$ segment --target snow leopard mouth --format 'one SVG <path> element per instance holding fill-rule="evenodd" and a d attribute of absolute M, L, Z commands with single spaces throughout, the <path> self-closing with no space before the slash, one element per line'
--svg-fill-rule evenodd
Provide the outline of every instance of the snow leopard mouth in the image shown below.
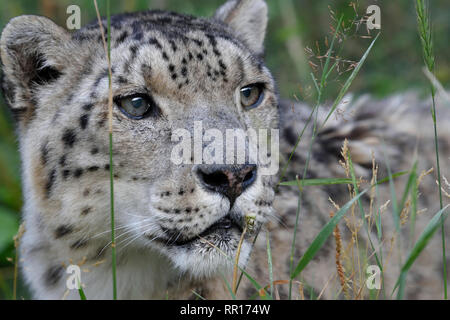
<path fill-rule="evenodd" d="M 211 235 L 216 234 L 222 234 L 224 235 L 229 234 L 234 231 L 240 233 L 244 232 L 242 226 L 233 219 L 232 219 L 229 214 L 216 222 L 203 231 L 199 234 L 193 237 L 186 239 L 176 239 L 165 242 L 166 245 L 179 247 L 188 245 L 194 242 Z M 226 242 L 227 237 L 222 237 Z"/>

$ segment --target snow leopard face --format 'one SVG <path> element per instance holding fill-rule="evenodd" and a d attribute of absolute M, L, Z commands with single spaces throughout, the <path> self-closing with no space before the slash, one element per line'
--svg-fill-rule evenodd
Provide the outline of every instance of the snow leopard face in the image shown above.
<path fill-rule="evenodd" d="M 126 259 L 127 250 L 148 250 L 164 255 L 171 263 L 171 267 L 196 277 L 210 276 L 223 269 L 235 256 L 247 216 L 251 216 L 254 227 L 246 230 L 248 235 L 260 227 L 271 214 L 274 195 L 270 176 L 262 174 L 258 163 L 217 162 L 210 164 L 194 159 L 194 149 L 182 164 L 172 161 L 177 142 L 173 132 L 180 130 L 201 138 L 200 153 L 208 148 L 207 131 L 225 135 L 227 130 L 274 129 L 278 126 L 278 106 L 274 81 L 262 58 L 263 44 L 267 21 L 267 5 L 261 0 L 228 1 L 213 18 L 207 19 L 159 11 L 151 11 L 113 16 L 111 22 L 111 49 L 113 108 L 112 112 L 114 177 L 114 198 L 119 258 Z M 26 232 L 21 250 L 28 262 L 43 254 L 49 258 L 40 272 L 40 283 L 33 286 L 56 287 L 61 281 L 61 263 L 86 257 L 91 260 L 100 259 L 110 244 L 110 174 L 108 120 L 108 66 L 99 25 L 95 22 L 72 34 L 43 17 L 22 16 L 12 20 L 3 31 L 1 39 L 1 56 L 4 74 L 3 86 L 6 98 L 18 122 L 24 174 Z M 250 245 L 246 237 L 242 245 L 241 262 L 245 263 L 250 251 Z M 107 32 L 107 22 L 103 21 L 103 27 Z"/>

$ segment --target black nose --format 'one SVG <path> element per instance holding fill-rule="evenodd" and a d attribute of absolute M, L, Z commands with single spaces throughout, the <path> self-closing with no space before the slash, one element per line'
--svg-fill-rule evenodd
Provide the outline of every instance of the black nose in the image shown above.
<path fill-rule="evenodd" d="M 257 169 L 256 165 L 200 165 L 195 169 L 197 177 L 202 185 L 209 190 L 225 195 L 230 201 L 232 205 L 237 198 L 249 187 L 251 186 L 256 179 L 257 175 Z"/>

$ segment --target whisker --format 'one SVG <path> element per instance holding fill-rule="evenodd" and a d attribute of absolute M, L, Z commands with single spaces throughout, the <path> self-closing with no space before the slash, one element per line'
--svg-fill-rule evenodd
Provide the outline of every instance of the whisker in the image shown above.
<path fill-rule="evenodd" d="M 159 230 L 159 225 L 151 223 L 152 224 L 148 224 L 144 225 L 129 231 L 136 231 L 140 229 L 141 228 L 146 228 L 143 232 L 139 232 L 139 236 L 140 236 L 145 233 L 151 231 Z M 118 245 L 122 244 L 127 241 L 134 236 L 132 235 L 122 240 L 118 243 Z M 127 233 L 129 233 L 128 231 Z"/>
<path fill-rule="evenodd" d="M 135 214 L 124 213 L 124 214 L 135 217 L 142 218 L 150 218 L 148 216 L 134 215 Z"/>
<path fill-rule="evenodd" d="M 288 227 L 282 220 L 282 218 L 273 213 L 267 213 L 267 215 L 272 221 L 277 223 L 281 225 L 283 228 L 288 229 Z"/>
<path fill-rule="evenodd" d="M 166 245 L 169 245 L 171 241 L 175 243 L 179 238 L 181 235 L 181 231 L 178 231 L 178 235 L 177 233 L 175 240 L 172 241 L 172 238 L 175 236 L 173 235 L 166 241 Z"/>
<path fill-rule="evenodd" d="M 112 244 L 112 242 L 110 242 L 104 246 L 100 251 L 98 254 L 98 256 L 101 256 L 103 252 L 106 248 Z"/>
<path fill-rule="evenodd" d="M 143 235 L 139 234 L 133 237 L 130 237 L 121 242 L 117 244 L 118 246 L 125 242 L 126 241 L 130 239 L 131 239 L 127 244 L 121 247 L 121 249 L 123 249 L 129 245 L 130 244 L 137 239 Z"/>
<path fill-rule="evenodd" d="M 130 228 L 130 230 L 124 232 L 119 235 L 116 239 L 121 237 L 126 234 L 137 231 L 142 228 L 152 227 L 152 226 L 156 223 L 152 221 L 152 222 L 140 225 L 136 227 Z"/>
<path fill-rule="evenodd" d="M 142 234 L 138 234 L 138 235 L 132 238 L 133 237 L 130 237 L 120 242 L 120 244 L 121 244 L 130 239 L 131 239 L 130 241 L 120 248 L 123 249 L 125 248 L 129 245 L 134 241 L 137 239 L 142 236 Z M 150 240 L 150 242 L 154 241 L 156 239 L 161 236 L 156 235 L 155 237 Z M 151 230 L 149 229 L 148 229 L 143 233 L 145 233 Z M 163 234 L 164 236 L 164 233 Z"/>
<path fill-rule="evenodd" d="M 127 234 L 138 230 L 141 228 L 149 227 L 152 226 L 153 223 L 156 223 L 154 222 L 150 222 L 152 223 L 146 223 L 148 224 L 138 226 L 122 233 L 116 237 L 116 240 Z M 103 247 L 99 254 L 100 255 L 106 248 L 112 244 L 112 241 L 111 241 Z M 127 238 L 123 240 L 126 241 L 131 238 Z M 120 242 L 116 244 L 118 245 L 121 243 L 123 243 L 123 241 Z"/>
<path fill-rule="evenodd" d="M 118 227 L 114 229 L 116 231 L 138 224 L 152 220 L 154 219 L 149 217 L 148 218 L 140 221 L 131 223 L 123 226 Z M 104 234 L 112 232 L 111 231 L 111 229 L 105 231 L 95 235 L 90 238 L 92 239 L 98 237 Z"/>

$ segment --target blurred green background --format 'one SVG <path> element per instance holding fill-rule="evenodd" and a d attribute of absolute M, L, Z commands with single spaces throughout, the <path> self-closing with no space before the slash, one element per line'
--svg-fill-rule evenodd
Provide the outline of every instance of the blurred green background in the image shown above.
<path fill-rule="evenodd" d="M 381 35 L 360 73 L 352 85 L 351 91 L 357 94 L 370 93 L 378 97 L 408 90 L 423 91 L 429 87 L 421 70 L 423 65 L 422 60 L 420 42 L 418 38 L 414 2 L 409 0 L 387 1 L 367 0 L 363 1 L 333 0 L 267 0 L 270 8 L 270 22 L 266 44 L 266 61 L 278 82 L 281 96 L 287 98 L 295 96 L 308 102 L 312 99 L 312 85 L 310 73 L 315 70 L 316 76 L 320 76 L 320 59 L 316 57 L 324 55 L 332 36 L 333 18 L 345 14 L 344 22 L 349 34 L 345 42 L 340 44 L 342 48 L 339 56 L 351 62 L 341 64 L 341 72 L 346 70 L 353 62 L 358 61 L 371 42 L 364 23 L 358 29 L 351 23 L 365 15 L 367 6 L 377 4 L 381 9 Z M 15 256 L 13 238 L 17 231 L 22 200 L 20 178 L 20 161 L 13 123 L 5 107 L 3 99 L 0 99 L 0 299 L 12 297 L 12 281 L 14 273 L 13 260 Z M 66 10 L 68 6 L 74 4 L 80 6 L 83 25 L 95 19 L 95 11 L 92 0 L 0 0 L 0 31 L 12 17 L 24 14 L 34 14 L 43 15 L 51 18 L 60 25 L 65 25 L 67 17 Z M 450 6 L 448 0 L 434 0 L 430 2 L 433 25 L 436 62 L 436 76 L 446 88 L 450 82 L 450 51 L 448 46 L 450 34 Z M 211 16 L 224 0 L 111 0 L 112 13 L 116 13 L 158 8 L 196 15 Z M 343 75 L 336 73 L 336 80 L 329 84 L 328 97 L 333 97 L 339 88 Z M 30 297 L 21 286 L 18 293 L 18 298 Z M 105 14 L 105 0 L 98 0 L 101 12 Z M 305 53 L 306 46 L 310 49 Z"/>

